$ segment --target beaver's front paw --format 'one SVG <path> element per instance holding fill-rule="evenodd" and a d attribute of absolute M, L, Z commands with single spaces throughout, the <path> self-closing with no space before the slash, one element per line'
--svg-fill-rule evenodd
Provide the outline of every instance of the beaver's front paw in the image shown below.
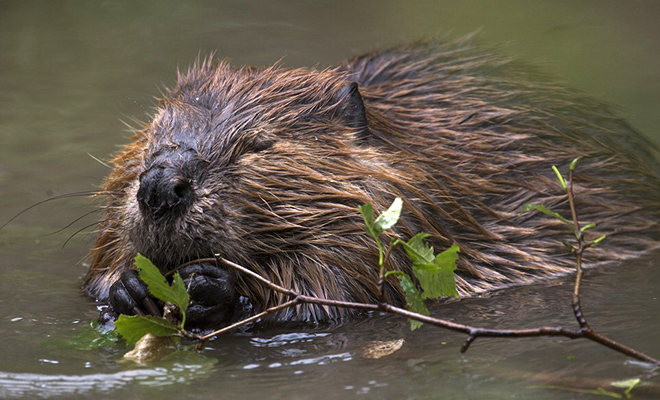
<path fill-rule="evenodd" d="M 137 315 L 151 315 L 160 317 L 161 313 L 153 298 L 149 293 L 146 285 L 139 277 L 137 271 L 134 270 L 124 271 L 119 279 L 110 287 L 108 300 L 113 309 L 116 314 Z"/>
<path fill-rule="evenodd" d="M 181 276 L 190 296 L 190 304 L 186 313 L 187 325 L 198 327 L 210 327 L 219 325 L 224 322 L 228 322 L 232 320 L 239 305 L 239 297 L 235 290 L 229 274 L 226 270 L 222 269 L 211 263 L 201 263 L 187 266 L 179 270 Z"/>
<path fill-rule="evenodd" d="M 201 263 L 187 266 L 178 270 L 190 296 L 190 301 L 186 314 L 186 327 L 212 327 L 229 322 L 251 312 L 249 302 L 241 300 L 235 290 L 228 272 L 211 263 Z M 115 314 L 138 315 L 151 315 L 160 317 L 162 313 L 154 298 L 150 295 L 146 285 L 139 277 L 138 272 L 134 270 L 123 272 L 118 281 L 111 286 L 108 300 Z"/>

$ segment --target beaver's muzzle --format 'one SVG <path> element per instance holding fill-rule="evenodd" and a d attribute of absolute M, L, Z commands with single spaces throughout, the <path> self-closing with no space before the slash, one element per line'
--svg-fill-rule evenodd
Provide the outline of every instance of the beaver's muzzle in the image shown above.
<path fill-rule="evenodd" d="M 156 218 L 167 216 L 173 217 L 181 214 L 193 203 L 194 197 L 194 192 L 191 181 L 181 174 L 177 168 L 157 166 L 155 166 L 144 172 L 140 177 L 140 185 L 136 196 L 141 210 L 145 215 L 150 215 Z"/>

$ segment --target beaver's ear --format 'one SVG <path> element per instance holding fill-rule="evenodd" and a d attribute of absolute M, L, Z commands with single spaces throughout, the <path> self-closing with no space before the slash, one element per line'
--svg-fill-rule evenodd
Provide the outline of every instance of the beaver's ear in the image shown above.
<path fill-rule="evenodd" d="M 359 138 L 364 140 L 368 139 L 369 131 L 366 115 L 366 111 L 361 94 L 360 94 L 357 82 L 350 82 L 342 87 L 337 94 L 339 105 L 338 110 L 339 118 L 343 119 L 348 126 L 359 130 Z"/>

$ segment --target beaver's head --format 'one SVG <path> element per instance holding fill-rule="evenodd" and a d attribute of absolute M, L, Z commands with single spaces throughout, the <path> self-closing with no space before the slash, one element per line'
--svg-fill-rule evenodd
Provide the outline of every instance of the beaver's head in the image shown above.
<path fill-rule="evenodd" d="M 161 100 L 156 115 L 115 160 L 116 168 L 107 180 L 106 191 L 113 195 L 99 241 L 99 249 L 106 243 L 124 258 L 120 263 L 131 263 L 135 253 L 142 253 L 164 269 L 170 269 L 183 262 L 219 253 L 226 257 L 248 265 L 282 264 L 303 258 L 325 265 L 338 263 L 338 258 L 359 256 L 361 250 L 355 250 L 366 238 L 356 206 L 384 193 L 369 186 L 373 176 L 385 170 L 383 162 L 370 146 L 366 112 L 358 87 L 338 71 L 289 70 L 274 68 L 261 70 L 246 68 L 236 70 L 224 63 L 214 66 L 204 62 L 179 77 L 177 86 Z M 115 267 L 117 260 L 106 255 L 108 268 L 130 268 L 126 266 Z M 114 237 L 103 241 L 103 230 L 113 233 Z"/>

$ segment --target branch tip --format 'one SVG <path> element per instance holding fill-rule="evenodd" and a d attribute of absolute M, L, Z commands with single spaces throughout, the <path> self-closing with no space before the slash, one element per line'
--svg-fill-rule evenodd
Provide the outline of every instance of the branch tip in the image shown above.
<path fill-rule="evenodd" d="M 469 348 L 471 344 L 475 341 L 477 336 L 474 334 L 469 334 L 465 342 L 462 346 L 460 350 L 461 353 L 465 353 Z"/>

